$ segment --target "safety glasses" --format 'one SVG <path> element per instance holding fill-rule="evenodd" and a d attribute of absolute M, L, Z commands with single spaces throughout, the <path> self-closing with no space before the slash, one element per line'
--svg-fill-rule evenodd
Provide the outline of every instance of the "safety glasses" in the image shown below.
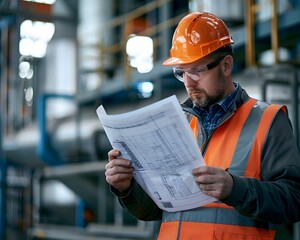
<path fill-rule="evenodd" d="M 223 56 L 216 59 L 212 62 L 206 65 L 201 65 L 197 67 L 193 68 L 186 68 L 174 67 L 173 70 L 174 75 L 179 81 L 184 82 L 184 78 L 183 80 L 184 75 L 188 76 L 189 77 L 193 80 L 196 81 L 198 81 L 203 73 L 217 66 L 226 56 Z"/>

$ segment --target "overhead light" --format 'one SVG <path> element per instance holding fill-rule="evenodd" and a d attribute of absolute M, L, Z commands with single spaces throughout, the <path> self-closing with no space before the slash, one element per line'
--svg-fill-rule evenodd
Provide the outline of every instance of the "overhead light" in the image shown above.
<path fill-rule="evenodd" d="M 22 0 L 24 1 L 31 2 L 35 2 L 47 4 L 51 5 L 55 3 L 57 1 L 55 0 Z"/>
<path fill-rule="evenodd" d="M 33 69 L 29 61 L 24 60 L 19 63 L 19 74 L 20 78 L 25 79 L 25 78 L 27 79 L 31 79 L 33 77 L 34 73 Z"/>
<path fill-rule="evenodd" d="M 28 56 L 32 55 L 32 49 L 34 48 L 34 44 L 32 39 L 28 38 L 22 38 L 19 43 L 19 50 L 20 54 L 24 56 Z"/>
<path fill-rule="evenodd" d="M 27 89 L 24 89 L 25 92 L 25 96 L 26 104 L 29 106 L 33 105 L 32 104 L 34 92 L 32 87 L 28 87 Z"/>
<path fill-rule="evenodd" d="M 46 54 L 47 44 L 48 43 L 42 40 L 33 40 L 29 38 L 24 38 L 20 40 L 19 45 L 19 51 L 21 55 L 26 56 L 30 56 L 38 58 L 43 58 Z"/>
<path fill-rule="evenodd" d="M 53 23 L 47 22 L 36 21 L 34 22 L 33 23 L 33 27 L 31 35 L 31 37 L 35 39 L 42 40 L 45 42 L 49 42 L 52 38 L 54 34 L 55 30 L 55 27 Z"/>
<path fill-rule="evenodd" d="M 141 73 L 145 73 L 150 72 L 153 68 L 153 41 L 150 37 L 133 35 L 128 40 L 126 46 L 126 52 L 128 56 L 129 64 L 131 66 L 138 69 L 136 70 Z"/>
<path fill-rule="evenodd" d="M 152 96 L 154 88 L 154 86 L 152 82 L 148 81 L 142 81 L 137 83 L 137 89 L 140 97 L 144 98 L 148 98 Z"/>
<path fill-rule="evenodd" d="M 32 56 L 37 58 L 41 58 L 45 56 L 48 43 L 52 38 L 54 34 L 55 30 L 55 26 L 53 23 L 37 21 L 26 20 L 21 23 L 20 30 L 20 35 L 21 39 L 19 43 L 19 51 L 21 55 L 26 56 Z"/>

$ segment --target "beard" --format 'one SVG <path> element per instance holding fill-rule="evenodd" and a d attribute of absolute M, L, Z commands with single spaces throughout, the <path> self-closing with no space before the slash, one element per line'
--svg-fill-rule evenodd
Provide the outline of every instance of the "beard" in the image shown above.
<path fill-rule="evenodd" d="M 219 94 L 214 96 L 207 94 L 202 88 L 201 91 L 201 96 L 197 97 L 191 96 L 192 92 L 196 91 L 200 91 L 198 90 L 192 90 L 190 95 L 190 92 L 189 94 L 190 98 L 197 106 L 205 108 L 208 108 L 212 106 L 218 102 L 223 99 L 223 94 Z"/>
<path fill-rule="evenodd" d="M 197 106 L 205 108 L 208 108 L 212 106 L 223 99 L 225 96 L 225 91 L 226 93 L 225 86 L 225 80 L 223 74 L 219 71 L 217 83 L 217 88 L 214 95 L 210 95 L 202 88 L 190 88 L 187 90 L 190 98 Z"/>

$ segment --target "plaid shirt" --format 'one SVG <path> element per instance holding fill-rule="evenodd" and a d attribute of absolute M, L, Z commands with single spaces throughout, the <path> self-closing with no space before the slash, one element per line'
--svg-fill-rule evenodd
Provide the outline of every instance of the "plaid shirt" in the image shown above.
<path fill-rule="evenodd" d="M 221 117 L 223 116 L 233 103 L 237 92 L 240 87 L 238 83 L 234 83 L 235 87 L 235 90 L 231 93 L 228 96 L 212 106 L 208 109 L 203 108 L 195 105 L 193 106 L 194 110 L 198 113 L 204 129 L 207 134 L 210 134 L 216 127 Z"/>

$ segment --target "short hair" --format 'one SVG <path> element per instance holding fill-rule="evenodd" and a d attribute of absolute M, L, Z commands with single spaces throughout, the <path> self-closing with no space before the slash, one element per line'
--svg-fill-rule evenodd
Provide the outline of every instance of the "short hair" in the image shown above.
<path fill-rule="evenodd" d="M 234 53 L 233 50 L 232 45 L 227 45 L 225 46 L 220 48 L 216 50 L 209 55 L 211 55 L 215 58 L 216 58 L 227 55 L 232 55 L 230 56 L 234 57 Z"/>

